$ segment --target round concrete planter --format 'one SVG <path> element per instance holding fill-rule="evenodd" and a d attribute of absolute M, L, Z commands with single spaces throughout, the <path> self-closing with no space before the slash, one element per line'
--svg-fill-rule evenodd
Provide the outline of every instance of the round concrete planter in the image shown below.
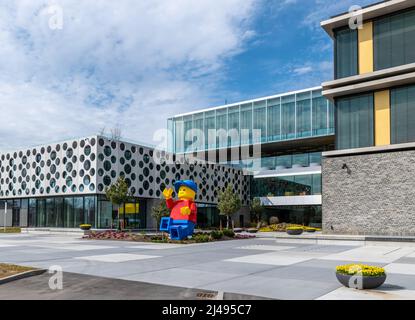
<path fill-rule="evenodd" d="M 313 233 L 317 230 L 313 229 L 306 229 L 305 232 L 312 233 Z"/>
<path fill-rule="evenodd" d="M 287 231 L 286 229 L 287 234 L 292 235 L 299 235 L 303 233 L 303 229 L 296 229 L 292 230 L 288 229 Z"/>
<path fill-rule="evenodd" d="M 87 231 L 91 229 L 91 226 L 81 226 L 80 229 L 84 231 Z"/>
<path fill-rule="evenodd" d="M 380 286 L 384 283 L 386 279 L 386 275 L 380 276 L 362 276 L 362 281 L 359 281 L 355 284 L 353 280 L 351 281 L 354 283 L 350 283 L 351 278 L 355 276 L 352 275 L 348 275 L 339 273 L 336 272 L 336 276 L 339 282 L 346 287 L 350 287 L 360 289 L 374 289 Z"/>

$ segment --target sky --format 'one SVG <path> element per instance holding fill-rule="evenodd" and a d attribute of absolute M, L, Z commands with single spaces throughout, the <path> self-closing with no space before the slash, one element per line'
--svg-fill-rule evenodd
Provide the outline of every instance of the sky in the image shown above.
<path fill-rule="evenodd" d="M 102 133 L 110 134 L 111 129 L 120 127 L 122 138 L 158 145 L 153 135 L 156 131 L 167 126 L 167 118 L 177 114 L 263 96 L 316 86 L 333 78 L 332 58 L 333 54 L 332 41 L 319 25 L 320 21 L 348 10 L 351 5 L 368 5 L 379 0 L 135 0 L 0 0 L 0 151 L 10 150 Z"/>

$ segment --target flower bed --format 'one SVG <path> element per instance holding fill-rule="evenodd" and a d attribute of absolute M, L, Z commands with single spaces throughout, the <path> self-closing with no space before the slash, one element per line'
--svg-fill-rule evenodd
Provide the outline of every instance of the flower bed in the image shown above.
<path fill-rule="evenodd" d="M 278 224 L 272 224 L 268 226 L 260 228 L 259 231 L 262 232 L 286 232 L 288 228 L 296 227 L 301 228 L 305 231 L 308 232 L 322 231 L 321 230 L 320 228 L 309 227 L 301 225 L 296 224 L 280 223 Z"/>
<path fill-rule="evenodd" d="M 254 238 L 256 235 L 236 234 L 231 230 L 225 229 L 221 231 L 217 230 L 213 230 L 209 232 L 205 232 L 195 233 L 191 239 L 187 239 L 179 241 L 174 240 L 170 240 L 167 233 L 163 233 L 155 235 L 138 234 L 129 232 L 115 231 L 93 231 L 89 234 L 84 236 L 83 239 L 98 240 L 115 240 L 132 241 L 143 242 L 166 243 L 199 243 L 215 241 L 223 241 L 237 239 L 247 239 Z"/>

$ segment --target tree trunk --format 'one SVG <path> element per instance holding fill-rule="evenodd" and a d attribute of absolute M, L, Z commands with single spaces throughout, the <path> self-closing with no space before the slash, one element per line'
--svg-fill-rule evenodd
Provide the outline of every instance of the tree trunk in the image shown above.
<path fill-rule="evenodd" d="M 220 228 L 221 232 L 223 228 L 222 225 L 222 219 L 220 216 Z"/>
<path fill-rule="evenodd" d="M 227 215 L 227 229 L 229 229 L 229 215 Z"/>

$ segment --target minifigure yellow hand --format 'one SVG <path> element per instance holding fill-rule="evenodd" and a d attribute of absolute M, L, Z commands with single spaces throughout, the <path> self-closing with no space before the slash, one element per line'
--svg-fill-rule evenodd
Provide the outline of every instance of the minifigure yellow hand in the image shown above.
<path fill-rule="evenodd" d="M 191 211 L 189 207 L 182 207 L 181 210 L 181 214 L 184 215 L 190 215 L 191 213 Z"/>
<path fill-rule="evenodd" d="M 163 195 L 165 198 L 166 199 L 171 199 L 172 197 L 173 189 L 169 188 L 167 188 L 163 190 Z"/>

